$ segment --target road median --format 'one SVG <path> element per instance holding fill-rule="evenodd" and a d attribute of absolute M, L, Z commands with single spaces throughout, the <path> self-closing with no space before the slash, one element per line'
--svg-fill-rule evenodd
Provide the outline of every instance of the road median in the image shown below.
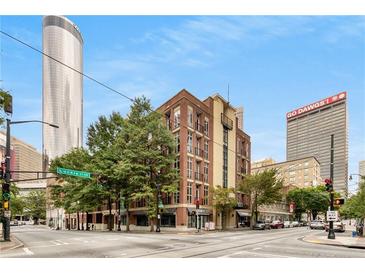
<path fill-rule="evenodd" d="M 325 245 L 340 246 L 344 247 L 351 248 L 365 249 L 365 238 L 363 237 L 358 237 L 338 236 L 336 234 L 336 239 L 328 239 L 327 236 L 315 236 L 311 235 L 313 236 L 305 236 L 302 240 L 309 243 L 320 244 Z"/>

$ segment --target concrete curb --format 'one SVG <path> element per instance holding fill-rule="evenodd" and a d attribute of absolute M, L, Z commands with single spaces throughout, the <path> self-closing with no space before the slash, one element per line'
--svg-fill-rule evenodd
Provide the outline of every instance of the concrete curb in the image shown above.
<path fill-rule="evenodd" d="M 16 242 L 16 244 L 14 246 L 6 247 L 1 250 L 2 252 L 16 249 L 17 248 L 23 247 L 24 245 L 20 240 L 13 236 L 11 236 L 11 242 L 14 242 L 12 243 Z"/>
<path fill-rule="evenodd" d="M 306 239 L 305 237 L 301 239 L 303 240 L 302 241 L 310 243 L 325 245 L 336 246 L 340 246 L 349 248 L 364 249 L 365 249 L 365 246 L 355 245 L 350 245 L 339 243 L 334 243 L 324 242 L 320 240 L 310 239 Z"/>

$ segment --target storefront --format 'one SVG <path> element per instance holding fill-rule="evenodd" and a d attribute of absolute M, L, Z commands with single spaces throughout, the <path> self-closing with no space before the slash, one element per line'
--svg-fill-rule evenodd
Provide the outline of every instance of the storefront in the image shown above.
<path fill-rule="evenodd" d="M 176 227 L 176 208 L 164 208 L 161 213 L 161 221 L 160 226 L 163 227 Z"/>
<path fill-rule="evenodd" d="M 236 210 L 236 214 L 237 218 L 236 217 L 237 223 L 236 221 L 237 227 L 250 227 L 251 215 L 251 213 L 245 210 Z"/>
<path fill-rule="evenodd" d="M 188 216 L 188 228 L 195 228 L 204 229 L 205 225 L 205 223 L 210 222 L 212 219 L 212 213 L 207 209 L 203 209 L 187 208 Z"/>

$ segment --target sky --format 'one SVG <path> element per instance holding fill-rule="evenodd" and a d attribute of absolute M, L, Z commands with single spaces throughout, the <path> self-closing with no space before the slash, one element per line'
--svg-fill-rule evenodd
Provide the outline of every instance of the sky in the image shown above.
<path fill-rule="evenodd" d="M 231 105 L 244 107 L 244 131 L 251 136 L 253 160 L 271 157 L 277 161 L 286 161 L 286 112 L 344 91 L 348 91 L 349 133 L 349 173 L 358 173 L 358 162 L 365 159 L 365 16 L 67 16 L 80 28 L 84 42 L 84 72 L 111 87 L 131 97 L 144 95 L 151 99 L 153 106 L 157 107 L 182 89 L 186 89 L 202 100 L 216 92 L 227 98 L 227 86 L 229 85 Z M 0 34 L 1 52 L 0 87 L 13 93 L 13 120 L 42 119 L 42 56 Z M 101 115 L 108 115 L 114 110 L 126 115 L 131 102 L 84 78 L 84 143 L 88 126 Z M 0 29 L 38 48 L 42 49 L 42 16 L 0 16 Z M 41 150 L 41 125 L 25 124 L 11 127 L 13 135 Z M 350 190 L 355 188 L 355 182 L 349 182 Z"/>

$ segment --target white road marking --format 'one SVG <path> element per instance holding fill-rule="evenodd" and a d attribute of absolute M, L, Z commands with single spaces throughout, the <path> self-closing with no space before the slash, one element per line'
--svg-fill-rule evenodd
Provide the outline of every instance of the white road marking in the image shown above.
<path fill-rule="evenodd" d="M 24 252 L 28 255 L 33 255 L 34 253 L 27 248 L 23 248 Z"/>
<path fill-rule="evenodd" d="M 51 241 L 49 242 L 55 245 L 60 245 L 62 244 L 56 241 Z"/>
<path fill-rule="evenodd" d="M 258 247 L 253 249 L 251 250 L 259 250 L 263 248 L 260 247 Z"/>
<path fill-rule="evenodd" d="M 71 244 L 60 240 L 55 240 L 55 242 L 59 242 L 61 244 L 66 245 Z"/>

